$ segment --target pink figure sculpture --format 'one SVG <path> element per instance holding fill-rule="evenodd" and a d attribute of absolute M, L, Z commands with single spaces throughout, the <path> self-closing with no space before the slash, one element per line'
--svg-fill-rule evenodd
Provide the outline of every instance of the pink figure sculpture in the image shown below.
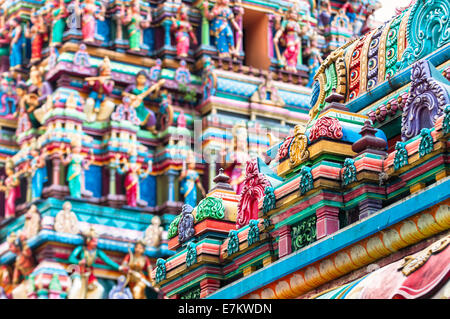
<path fill-rule="evenodd" d="M 172 17 L 172 24 L 171 31 L 175 33 L 177 55 L 181 57 L 187 57 L 190 44 L 190 38 L 192 38 L 193 43 L 197 45 L 197 39 L 193 31 L 192 25 L 188 22 L 188 11 L 187 7 L 183 4 L 181 4 L 177 12 L 177 18 Z"/>

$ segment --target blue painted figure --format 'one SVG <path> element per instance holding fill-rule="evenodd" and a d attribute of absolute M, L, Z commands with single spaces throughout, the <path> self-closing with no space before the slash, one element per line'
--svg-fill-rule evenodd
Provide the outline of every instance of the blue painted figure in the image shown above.
<path fill-rule="evenodd" d="M 10 24 L 11 28 L 10 39 L 11 37 L 10 48 L 10 68 L 13 69 L 19 68 L 22 64 L 23 58 L 22 59 L 23 50 L 22 52 L 24 42 L 24 38 L 23 29 L 20 23 L 20 18 L 16 17 L 16 18 L 11 19 Z"/>
<path fill-rule="evenodd" d="M 230 0 L 218 0 L 210 12 L 208 9 L 209 4 L 208 1 L 203 1 L 205 18 L 212 21 L 210 32 L 215 37 L 215 44 L 219 53 L 219 57 L 230 57 L 230 55 L 239 55 L 242 35 L 242 30 L 236 22 L 232 11 L 228 4 Z M 232 26 L 233 26 L 237 33 L 236 48 L 235 44 Z"/>
<path fill-rule="evenodd" d="M 32 158 L 31 162 L 32 190 L 32 200 L 36 199 L 41 198 L 44 183 L 46 182 L 48 178 L 46 165 L 45 160 L 45 153 L 40 154 L 36 148 L 31 151 Z"/>
<path fill-rule="evenodd" d="M 187 157 L 188 166 L 186 170 L 186 161 L 183 162 L 183 168 L 181 173 L 179 177 L 180 185 L 180 191 L 184 198 L 184 203 L 194 207 L 197 205 L 197 192 L 196 185 L 201 191 L 204 198 L 206 194 L 205 191 L 201 183 L 199 174 L 195 169 L 195 159 L 192 153 Z"/>

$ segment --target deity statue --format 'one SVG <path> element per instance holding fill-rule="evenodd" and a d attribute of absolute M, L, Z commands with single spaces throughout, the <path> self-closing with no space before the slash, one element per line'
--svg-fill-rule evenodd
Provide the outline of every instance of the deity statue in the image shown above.
<path fill-rule="evenodd" d="M 6 115 L 12 116 L 16 111 L 17 98 L 15 82 L 11 76 L 9 72 L 6 72 L 1 75 L 0 84 L 0 102 L 1 106 L 0 115 Z"/>
<path fill-rule="evenodd" d="M 331 9 L 330 0 L 317 0 L 319 1 L 318 10 L 318 14 L 317 18 L 318 22 L 318 26 L 319 30 L 323 30 L 328 27 L 330 26 L 330 24 L 332 13 Z"/>
<path fill-rule="evenodd" d="M 111 120 L 119 122 L 124 121 L 128 121 L 135 125 L 139 125 L 142 123 L 141 122 L 138 117 L 136 111 L 132 106 L 131 108 L 131 101 L 130 97 L 126 96 L 123 96 L 122 101 L 122 103 L 117 106 L 115 111 L 111 114 Z"/>
<path fill-rule="evenodd" d="M 323 61 L 321 56 L 321 52 L 319 48 L 318 47 L 317 40 L 317 36 L 318 35 L 314 34 L 311 39 L 311 43 L 310 52 L 308 63 L 309 71 L 309 80 L 307 85 L 305 86 L 310 87 L 312 87 L 314 81 L 314 77 Z"/>
<path fill-rule="evenodd" d="M 227 149 L 225 151 L 225 168 L 224 173 L 230 177 L 230 184 L 238 195 L 242 190 L 244 179 L 245 181 L 245 169 L 247 161 L 249 160 L 247 138 L 247 131 L 246 127 L 242 124 L 238 124 L 233 127 L 233 145 L 231 151 Z"/>
<path fill-rule="evenodd" d="M 75 213 L 71 211 L 72 207 L 71 202 L 67 201 L 63 203 L 63 208 L 60 212 L 59 211 L 55 217 L 54 227 L 55 231 L 63 233 L 75 234 L 74 235 L 79 233 L 79 226 L 77 217 Z"/>
<path fill-rule="evenodd" d="M 132 0 L 131 6 L 127 8 L 126 15 L 122 2 L 122 7 L 119 16 L 123 24 L 127 27 L 129 39 L 129 44 L 130 50 L 135 51 L 140 51 L 143 41 L 143 29 L 149 28 L 152 20 L 151 11 L 149 6 L 145 20 L 141 15 L 140 0 Z"/>
<path fill-rule="evenodd" d="M 176 18 L 171 17 L 172 21 L 172 25 L 171 30 L 175 35 L 177 52 L 177 56 L 182 57 L 187 57 L 190 44 L 190 37 L 196 46 L 197 42 L 197 39 L 193 30 L 193 28 L 188 19 L 188 8 L 183 4 L 181 4 L 178 9 Z"/>
<path fill-rule="evenodd" d="M 76 0 L 74 8 L 76 15 L 82 17 L 82 35 L 83 41 L 87 43 L 91 43 L 95 42 L 95 37 L 97 26 L 97 20 L 104 21 L 105 8 L 102 2 L 98 2 L 101 4 L 97 5 L 95 0 L 84 0 L 80 7 L 79 0 Z"/>
<path fill-rule="evenodd" d="M 147 246 L 154 247 L 159 247 L 161 242 L 161 237 L 163 230 L 161 226 L 161 220 L 159 216 L 155 215 L 151 220 L 151 224 L 145 231 L 144 237 L 144 241 Z"/>
<path fill-rule="evenodd" d="M 99 299 L 103 296 L 104 288 L 98 281 L 94 274 L 94 265 L 97 258 L 99 258 L 110 268 L 114 270 L 119 270 L 119 265 L 112 260 L 102 251 L 98 247 L 98 235 L 92 227 L 88 233 L 82 233 L 85 242 L 83 246 L 76 247 L 68 258 L 68 262 L 78 266 L 75 268 L 79 274 L 79 284 L 73 284 L 68 296 L 68 299 Z"/>
<path fill-rule="evenodd" d="M 44 43 L 48 40 L 48 34 L 47 27 L 43 15 L 37 12 L 34 8 L 30 16 L 30 20 L 32 24 L 31 28 L 27 28 L 25 32 L 25 37 L 31 39 L 31 58 L 30 62 L 33 63 L 40 60 L 42 57 L 42 51 Z"/>
<path fill-rule="evenodd" d="M 21 232 L 26 238 L 31 238 L 37 235 L 40 230 L 41 226 L 40 224 L 41 218 L 41 217 L 36 205 L 31 205 L 28 211 L 26 212 L 25 217 L 25 221 L 24 226 Z"/>
<path fill-rule="evenodd" d="M 229 0 L 217 0 L 210 12 L 209 9 L 209 1 L 203 0 L 204 15 L 208 20 L 212 20 L 212 23 L 210 31 L 214 37 L 216 46 L 220 57 L 229 57 L 232 55 L 238 56 L 240 51 L 242 36 L 242 30 L 235 20 L 234 14 L 229 6 Z M 235 48 L 235 44 L 233 32 L 233 27 L 237 33 L 236 46 Z"/>
<path fill-rule="evenodd" d="M 142 170 L 142 164 L 137 162 L 137 153 L 134 148 L 130 153 L 130 157 L 128 161 L 125 158 L 125 162 L 123 163 L 123 167 L 120 166 L 119 155 L 116 155 L 116 166 L 117 170 L 120 175 L 126 174 L 124 185 L 126 190 L 127 205 L 133 207 L 137 207 L 137 203 L 139 199 L 140 195 L 140 187 L 139 183 L 141 179 L 145 179 L 149 175 L 152 170 L 152 164 L 151 160 L 148 161 L 146 170 Z"/>
<path fill-rule="evenodd" d="M 68 166 L 67 171 L 67 180 L 70 193 L 70 196 L 74 198 L 81 198 L 82 192 L 84 189 L 84 180 L 83 169 L 86 170 L 89 168 L 90 164 L 93 159 L 92 149 L 91 148 L 90 159 L 86 159 L 87 156 L 81 153 L 82 149 L 81 141 L 78 139 L 74 139 L 71 143 L 71 149 L 67 146 L 64 152 L 66 155 L 65 159 L 60 151 L 58 154 L 61 161 L 64 166 Z"/>
<path fill-rule="evenodd" d="M 40 123 L 43 123 L 43 119 L 49 108 L 51 103 L 49 100 L 49 97 L 51 101 L 51 95 L 53 90 L 49 82 L 44 81 L 44 70 L 42 67 L 32 66 L 30 70 L 30 77 L 31 85 L 28 90 L 28 96 L 25 101 L 26 102 L 27 110 L 30 120 L 34 127 L 38 127 Z"/>
<path fill-rule="evenodd" d="M 11 283 L 11 277 L 9 267 L 5 265 L 1 265 L 0 268 L 0 290 L 3 289 L 4 291 L 4 293 L 8 293 L 11 289 L 12 288 Z"/>
<path fill-rule="evenodd" d="M 93 122 L 96 120 L 101 121 L 107 120 L 110 116 L 114 109 L 114 103 L 107 97 L 112 93 L 114 86 L 114 82 L 111 77 L 111 67 L 109 58 L 106 56 L 103 61 L 99 66 L 99 76 L 89 77 L 85 79 L 88 89 L 89 87 L 90 92 L 85 104 L 85 112 L 87 116 L 87 122 Z"/>
<path fill-rule="evenodd" d="M 205 197 L 206 193 L 201 182 L 199 173 L 195 169 L 195 158 L 192 150 L 187 156 L 186 160 L 183 160 L 183 165 L 181 173 L 179 177 L 180 185 L 180 191 L 184 198 L 184 203 L 194 207 L 197 205 L 197 186 L 201 192 L 203 197 Z"/>
<path fill-rule="evenodd" d="M 15 217 L 15 211 L 16 205 L 15 203 L 16 199 L 20 197 L 20 184 L 19 173 L 14 172 L 13 163 L 12 159 L 8 158 L 6 162 L 5 168 L 6 176 L 7 176 L 5 180 L 0 181 L 0 191 L 5 192 L 5 211 L 4 219 Z"/>
<path fill-rule="evenodd" d="M 150 86 L 149 84 L 147 72 L 143 70 L 136 75 L 135 84 L 130 85 L 126 87 L 122 94 L 130 98 L 131 100 L 131 107 L 135 109 L 138 119 L 139 117 L 140 125 L 145 127 L 154 134 L 157 134 L 156 129 L 156 117 L 154 112 L 147 108 L 146 108 L 143 100 L 149 95 L 154 92 L 159 90 L 166 81 L 162 79 Z"/>
<path fill-rule="evenodd" d="M 48 177 L 47 173 L 47 169 L 45 160 L 46 154 L 45 152 L 39 152 L 37 148 L 33 148 L 30 153 L 32 157 L 30 165 L 31 175 L 32 179 L 31 183 L 32 201 L 41 198 L 44 183 L 47 181 Z"/>
<path fill-rule="evenodd" d="M 301 50 L 301 37 L 306 33 L 308 24 L 302 28 L 298 22 L 299 18 L 297 6 L 293 5 L 286 12 L 283 20 L 279 26 L 273 40 L 275 45 L 275 49 L 278 61 L 283 66 L 285 70 L 292 72 L 297 72 L 297 66 Z M 280 42 L 285 48 L 282 55 L 281 55 L 279 46 Z"/>
<path fill-rule="evenodd" d="M 363 7 L 359 0 L 347 0 L 345 4 L 341 7 L 339 11 L 339 15 L 346 15 L 351 25 L 353 26 L 357 17 L 357 14 L 361 11 Z M 354 27 L 354 31 L 357 31 L 356 27 L 355 29 Z"/>
<path fill-rule="evenodd" d="M 12 278 L 12 282 L 13 286 L 19 285 L 22 281 L 26 280 L 33 270 L 36 264 L 34 257 L 30 248 L 27 243 L 27 239 L 24 234 L 18 235 L 14 232 L 9 235 L 7 239 L 9 246 L 10 251 L 16 255 L 16 256 Z"/>
<path fill-rule="evenodd" d="M 50 46 L 60 46 L 62 43 L 63 35 L 66 24 L 66 21 L 65 21 L 69 14 L 69 11 L 65 5 L 64 0 L 59 0 L 59 4 L 57 1 L 50 2 L 53 0 L 49 0 L 50 4 L 48 9 L 49 13 L 47 20 L 51 22 L 52 26 L 51 29 Z"/>
<path fill-rule="evenodd" d="M 10 42 L 8 30 L 7 25 L 5 22 L 5 18 L 4 9 L 0 7 L 0 74 L 9 70 L 9 60 Z"/>
<path fill-rule="evenodd" d="M 21 24 L 21 19 L 19 16 L 12 18 L 7 22 L 10 24 L 10 29 L 9 38 L 11 39 L 10 44 L 10 54 L 9 58 L 10 70 L 14 70 L 20 68 L 23 62 L 23 46 L 25 45 L 24 38 L 24 30 Z"/>
<path fill-rule="evenodd" d="M 146 286 L 152 287 L 151 283 L 143 272 L 147 272 L 149 277 L 152 271 L 152 267 L 149 258 L 144 255 L 145 251 L 145 243 L 142 241 L 137 241 L 134 248 L 134 254 L 129 248 L 129 252 L 124 258 L 120 267 L 120 270 L 124 272 L 127 276 L 127 281 L 132 293 L 134 299 L 146 299 L 145 290 Z"/>

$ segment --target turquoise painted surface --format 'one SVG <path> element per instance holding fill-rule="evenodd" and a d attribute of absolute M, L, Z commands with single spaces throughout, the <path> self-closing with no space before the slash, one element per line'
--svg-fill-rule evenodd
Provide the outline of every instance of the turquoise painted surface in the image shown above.
<path fill-rule="evenodd" d="M 450 181 L 450 177 L 447 178 L 435 184 L 416 194 L 408 196 L 407 198 L 388 207 L 366 219 L 350 225 L 332 235 L 318 241 L 313 244 L 266 267 L 248 276 L 237 281 L 231 285 L 225 287 L 208 296 L 209 299 L 231 299 L 241 297 L 249 293 L 327 256 L 371 235 L 397 223 L 409 217 L 445 200 L 449 197 Z"/>

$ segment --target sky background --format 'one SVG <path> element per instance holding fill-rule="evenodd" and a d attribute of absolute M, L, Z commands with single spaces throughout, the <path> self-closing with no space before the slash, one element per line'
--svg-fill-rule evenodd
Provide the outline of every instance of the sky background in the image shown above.
<path fill-rule="evenodd" d="M 410 0 L 379 0 L 382 6 L 381 8 L 377 10 L 374 14 L 374 19 L 377 21 L 384 22 L 388 20 L 394 15 L 395 15 L 395 8 L 397 7 L 401 7 L 406 6 L 412 1 Z"/>

